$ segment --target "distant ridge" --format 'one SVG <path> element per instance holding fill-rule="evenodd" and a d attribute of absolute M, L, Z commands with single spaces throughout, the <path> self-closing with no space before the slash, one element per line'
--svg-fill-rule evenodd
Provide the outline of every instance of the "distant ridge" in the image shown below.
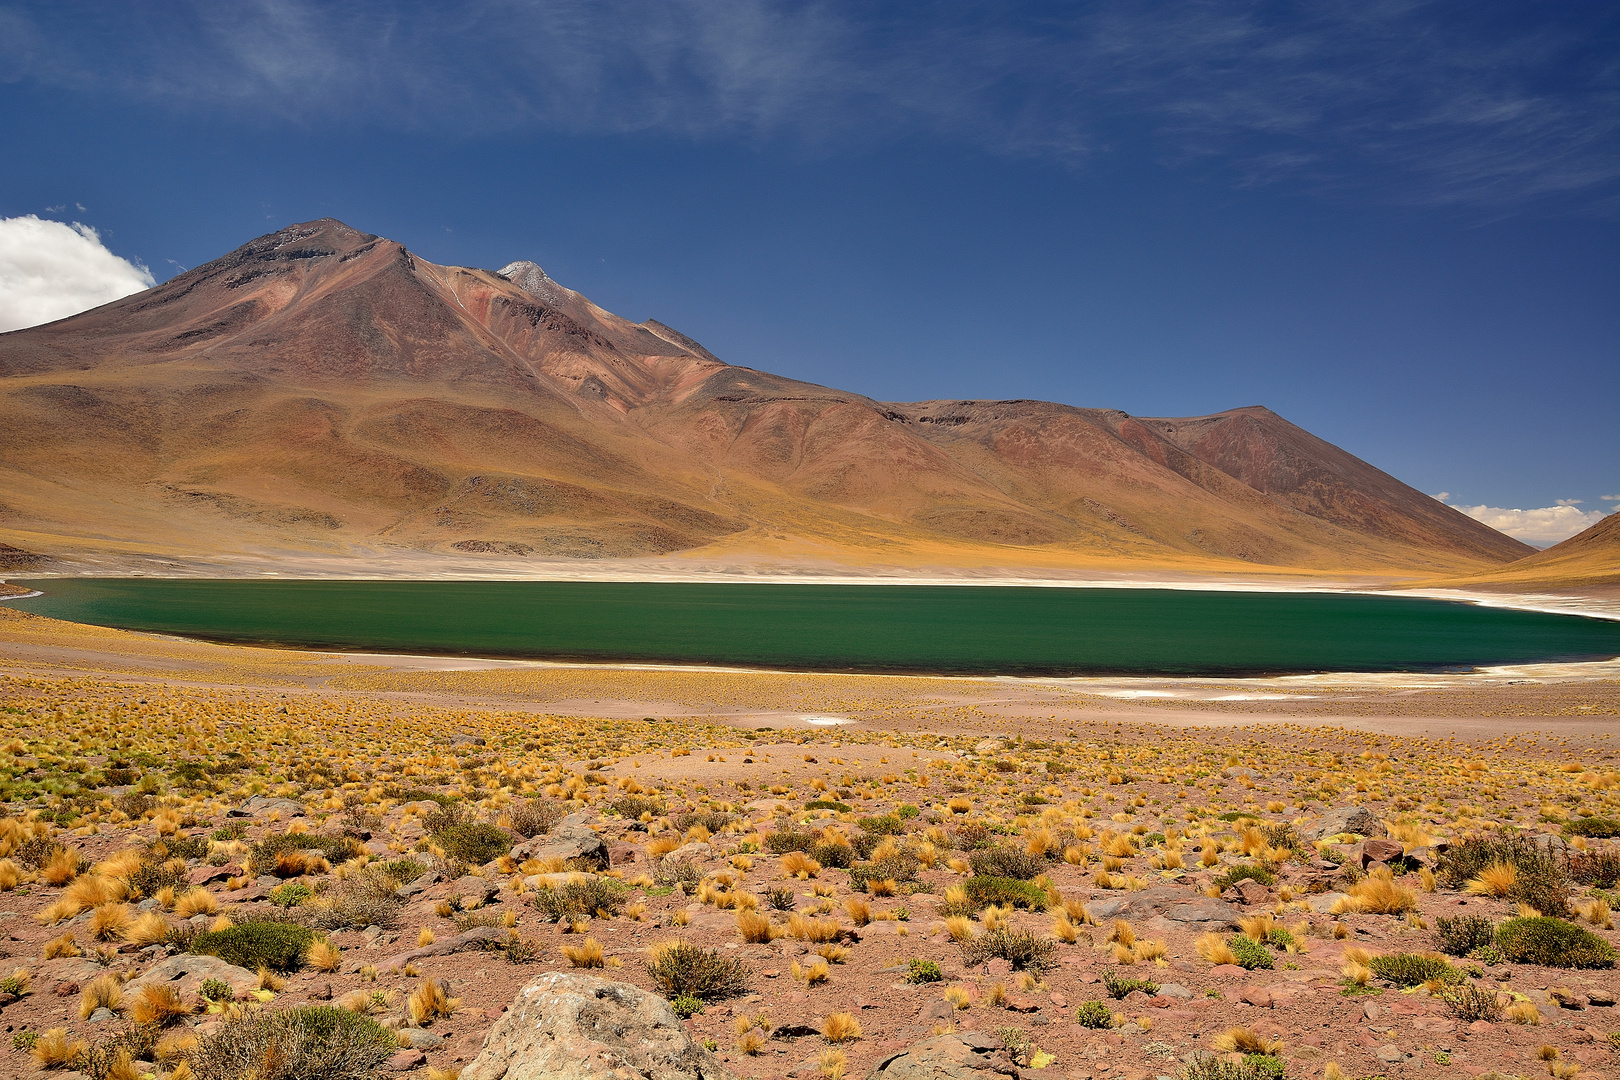
<path fill-rule="evenodd" d="M 0 444 L 0 538 L 41 555 L 140 553 L 181 560 L 218 556 L 371 560 L 402 552 L 510 559 L 696 558 L 832 565 L 1173 568 L 1421 575 L 1487 573 L 1533 552 L 1256 405 L 1196 418 L 1163 419 L 1035 401 L 884 402 L 725 363 L 687 336 L 651 319 L 639 325 L 609 313 L 522 260 L 493 271 L 431 264 L 396 243 L 326 218 L 273 232 L 154 288 L 56 323 L 0 335 L 0 394 L 9 434 Z"/>

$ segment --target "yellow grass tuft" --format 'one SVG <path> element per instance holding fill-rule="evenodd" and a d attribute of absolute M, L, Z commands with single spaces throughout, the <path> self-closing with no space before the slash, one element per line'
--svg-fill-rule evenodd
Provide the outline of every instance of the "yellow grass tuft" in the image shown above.
<path fill-rule="evenodd" d="M 429 1024 L 437 1017 L 451 1017 L 460 1004 L 460 998 L 449 997 L 447 981 L 423 978 L 407 1000 L 407 1011 L 412 1021 L 420 1027 Z"/>
<path fill-rule="evenodd" d="M 1283 1047 L 1280 1042 L 1269 1040 L 1247 1027 L 1232 1027 L 1216 1036 L 1213 1045 L 1216 1050 L 1223 1052 L 1234 1052 L 1269 1055 L 1277 1055 Z"/>
<path fill-rule="evenodd" d="M 739 935 L 745 943 L 768 944 L 775 936 L 774 928 L 769 918 L 755 911 L 746 910 L 737 912 L 736 918 Z"/>
<path fill-rule="evenodd" d="M 165 984 L 150 984 L 142 987 L 130 1010 L 131 1019 L 137 1023 L 162 1027 L 167 1026 L 190 1014 L 192 1010 L 181 998 L 179 994 L 172 986 Z"/>
<path fill-rule="evenodd" d="M 1496 862 L 1484 868 L 1477 876 L 1466 883 L 1465 890 L 1468 894 L 1495 897 L 1506 897 L 1513 891 L 1517 883 L 1517 869 L 1512 863 Z"/>
<path fill-rule="evenodd" d="M 850 1012 L 836 1012 L 829 1015 L 824 1022 L 822 1033 L 824 1038 L 830 1043 L 836 1044 L 859 1039 L 862 1034 L 861 1026 L 855 1017 Z"/>
<path fill-rule="evenodd" d="M 564 945 L 561 950 L 574 968 L 599 968 L 604 966 L 604 953 L 602 945 L 592 937 L 587 937 L 577 945 Z"/>
<path fill-rule="evenodd" d="M 1200 957 L 1214 965 L 1229 965 L 1237 963 L 1237 958 L 1222 936 L 1212 932 L 1205 932 L 1195 942 L 1195 947 Z"/>
<path fill-rule="evenodd" d="M 79 1020 L 86 1020 L 99 1008 L 106 1008 L 116 1012 L 122 1007 L 122 993 L 120 980 L 111 973 L 99 976 L 82 988 L 78 1012 Z"/>

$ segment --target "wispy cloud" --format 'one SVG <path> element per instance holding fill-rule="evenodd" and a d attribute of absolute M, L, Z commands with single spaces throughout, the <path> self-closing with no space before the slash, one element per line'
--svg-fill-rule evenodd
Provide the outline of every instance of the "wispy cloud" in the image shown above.
<path fill-rule="evenodd" d="M 63 318 L 153 286 L 154 278 L 145 266 L 116 255 L 105 247 L 95 229 L 79 223 L 68 224 L 28 215 L 14 218 L 0 218 L 0 332 L 23 328 Z"/>
<path fill-rule="evenodd" d="M 1569 538 L 1596 524 L 1606 516 L 1603 510 L 1582 511 L 1578 509 L 1579 499 L 1560 499 L 1554 506 L 1534 509 L 1516 509 L 1493 507 L 1485 505 L 1454 507 L 1468 516 L 1534 547 L 1547 547 Z M 1436 497 L 1443 501 L 1449 499 L 1449 493 L 1443 492 Z"/>
<path fill-rule="evenodd" d="M 0 10 L 0 78 L 116 90 L 190 109 L 221 109 L 312 124 L 369 124 L 475 133 L 526 127 L 577 133 L 655 132 L 681 138 L 795 139 L 817 144 L 923 136 L 1075 162 L 1140 141 L 1167 164 L 1214 167 L 1239 184 L 1295 183 L 1378 198 L 1509 211 L 1549 202 L 1566 211 L 1611 206 L 1620 172 L 1620 67 L 1614 60 L 1620 13 L 1600 5 L 1521 5 L 1430 0 L 1263 4 L 1253 0 L 1106 0 L 1076 7 L 1004 0 L 943 0 L 924 11 L 899 4 L 762 0 L 380 0 L 363 6 L 268 0 L 221 5 L 187 1 L 161 8 L 39 2 Z"/>

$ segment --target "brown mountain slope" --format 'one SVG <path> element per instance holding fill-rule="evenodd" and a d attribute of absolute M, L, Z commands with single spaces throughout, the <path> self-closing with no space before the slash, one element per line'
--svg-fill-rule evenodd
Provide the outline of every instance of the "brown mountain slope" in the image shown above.
<path fill-rule="evenodd" d="M 35 552 L 146 552 L 188 558 L 217 553 L 375 556 L 393 550 L 583 558 L 686 553 L 868 563 L 1072 567 L 1112 564 L 1236 569 L 1259 566 L 1328 571 L 1481 572 L 1530 551 L 1260 408 L 1170 421 L 1031 401 L 889 404 L 724 363 L 667 325 L 624 321 L 553 281 L 531 262 L 494 272 L 431 264 L 391 242 L 325 219 L 273 233 L 148 291 L 53 324 L 0 335 L 0 397 L 10 425 L 0 448 L 0 534 Z"/>
<path fill-rule="evenodd" d="M 1473 585 L 1518 589 L 1556 589 L 1568 587 L 1620 586 L 1620 514 L 1610 514 L 1582 532 L 1553 546 L 1494 571 L 1457 578 L 1444 584 Z"/>

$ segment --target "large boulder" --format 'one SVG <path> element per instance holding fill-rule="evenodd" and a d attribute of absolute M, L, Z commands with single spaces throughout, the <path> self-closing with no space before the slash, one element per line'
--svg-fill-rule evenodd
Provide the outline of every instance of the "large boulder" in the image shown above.
<path fill-rule="evenodd" d="M 1348 806 L 1329 811 L 1315 823 L 1302 830 L 1301 834 L 1305 839 L 1316 840 L 1339 834 L 1352 834 L 1367 837 L 1382 837 L 1386 835 L 1386 829 L 1376 816 L 1362 806 Z"/>
<path fill-rule="evenodd" d="M 993 1080 L 1000 1075 L 1018 1079 L 1021 1073 L 1004 1049 L 1000 1040 L 973 1032 L 959 1032 L 932 1037 L 880 1061 L 868 1076 L 868 1080 Z"/>
<path fill-rule="evenodd" d="M 512 858 L 520 862 L 531 858 L 540 859 L 558 858 L 565 861 L 577 859 L 583 860 L 596 869 L 607 870 L 611 862 L 608 846 L 597 833 L 583 825 L 560 824 L 548 833 L 533 838 L 517 845 L 510 852 Z"/>
<path fill-rule="evenodd" d="M 626 1076 L 650 1080 L 733 1080 L 733 1075 L 708 1051 L 692 1039 L 665 1000 L 631 985 L 569 972 L 547 972 L 521 989 L 504 1015 L 486 1035 L 480 1053 L 462 1072 L 460 1080 L 621 1080 Z"/>
<path fill-rule="evenodd" d="M 237 993 L 258 988 L 261 981 L 256 973 L 234 965 L 214 956 L 181 954 L 162 961 L 125 985 L 125 993 L 130 994 L 148 985 L 170 985 L 184 997 L 195 996 L 205 981 L 212 979 L 226 983 Z"/>
<path fill-rule="evenodd" d="M 1120 918 L 1139 919 L 1162 918 L 1173 923 L 1187 924 L 1190 929 L 1212 930 L 1237 929 L 1240 912 L 1228 902 L 1167 886 L 1161 886 L 1138 892 L 1096 900 L 1087 905 L 1088 912 L 1098 921 Z"/>

